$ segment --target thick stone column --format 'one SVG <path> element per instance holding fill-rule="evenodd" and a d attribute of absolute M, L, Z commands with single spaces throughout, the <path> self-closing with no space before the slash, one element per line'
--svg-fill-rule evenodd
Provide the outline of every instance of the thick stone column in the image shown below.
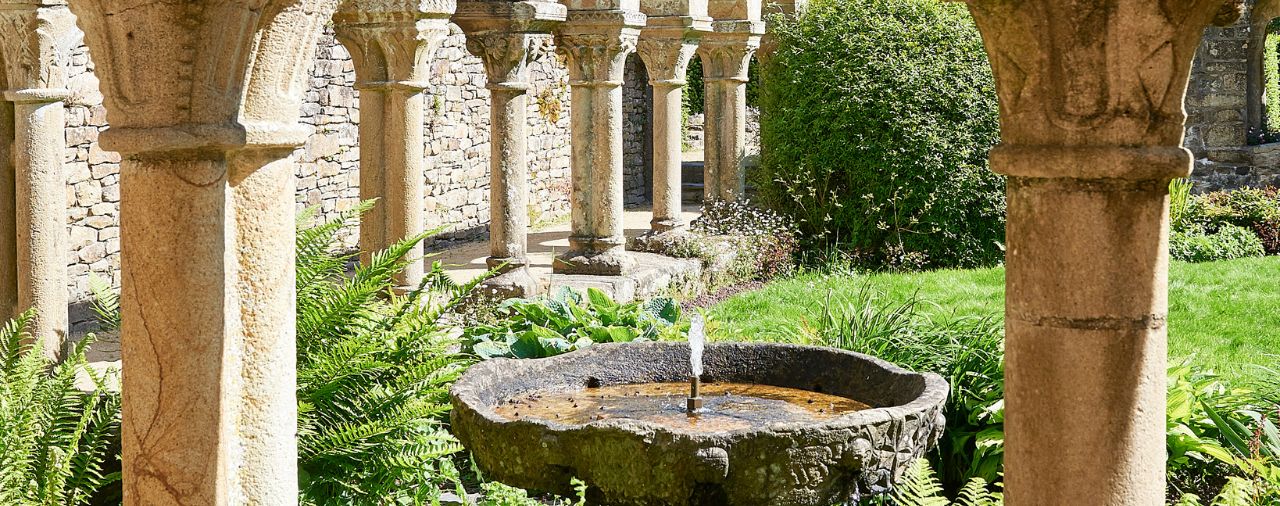
<path fill-rule="evenodd" d="M 641 5 L 648 18 L 646 27 L 641 31 L 637 51 L 648 71 L 653 93 L 653 114 L 652 135 L 654 176 L 653 181 L 653 216 L 651 222 L 651 232 L 655 234 L 679 230 L 685 227 L 682 216 L 682 102 L 688 64 L 697 50 L 699 38 L 711 28 L 706 1 L 685 3 Z"/>
<path fill-rule="evenodd" d="M 296 121 L 318 33 L 337 5 L 325 0 L 228 1 L 217 4 L 74 0 L 72 4 L 95 58 L 112 127 L 99 138 L 104 147 L 122 154 L 121 182 L 123 415 L 122 440 L 124 502 L 130 504 L 297 504 L 293 164 L 286 158 L 310 133 Z"/>
<path fill-rule="evenodd" d="M 717 21 L 717 31 L 704 37 L 698 51 L 703 65 L 705 90 L 704 195 L 706 200 L 732 201 L 743 197 L 745 190 L 745 173 L 743 163 L 746 153 L 746 87 L 751 56 L 759 44 L 760 36 L 747 31 L 719 32 L 721 22 Z"/>
<path fill-rule="evenodd" d="M 0 321 L 6 321 L 20 313 L 18 301 L 17 260 L 17 238 L 15 169 L 12 158 L 15 138 L 14 125 L 14 110 L 12 102 L 0 101 Z"/>
<path fill-rule="evenodd" d="M 15 191 L 17 244 L 16 255 L 18 308 L 35 309 L 35 317 L 28 330 L 35 339 L 41 342 L 43 352 L 51 358 L 60 358 L 68 330 L 66 179 L 63 173 L 63 153 L 65 146 L 64 90 L 39 89 L 5 92 L 6 98 L 14 103 L 16 139 L 14 143 Z"/>
<path fill-rule="evenodd" d="M 765 31 L 765 26 L 761 19 L 761 2 L 746 0 L 709 0 L 708 11 L 713 20 L 713 32 L 703 36 L 698 52 L 703 66 L 705 91 L 704 199 L 729 201 L 743 198 L 745 191 L 745 175 L 743 163 L 746 153 L 746 87 L 750 60 Z"/>
<path fill-rule="evenodd" d="M 65 142 L 63 101 L 67 96 L 65 67 L 68 63 L 64 56 L 74 41 L 74 17 L 66 7 L 54 1 L 11 5 L 0 11 L 0 49 L 7 86 L 4 125 L 5 159 L 0 180 L 0 290 L 0 319 L 7 319 L 17 312 L 34 309 L 35 318 L 28 330 L 50 358 L 57 359 L 61 356 L 68 329 L 66 179 L 62 171 Z"/>
<path fill-rule="evenodd" d="M 1075 1 L 1008 2 L 1001 0 L 971 0 L 969 5 L 984 36 L 993 65 L 1001 101 L 1002 143 L 991 155 L 993 169 L 1008 176 L 1006 352 L 1006 499 L 1011 505 L 1159 505 L 1164 500 L 1167 284 L 1168 182 L 1189 174 L 1193 158 L 1181 145 L 1185 117 L 1182 104 L 1192 58 L 1203 30 L 1222 4 L 1221 0 L 1154 2 L 1147 0 L 1103 0 L 1083 6 Z"/>
<path fill-rule="evenodd" d="M 554 272 L 568 274 L 620 275 L 633 269 L 637 262 L 625 249 L 623 218 L 623 179 L 622 84 L 625 59 L 635 48 L 639 30 L 645 24 L 645 16 L 637 10 L 639 0 L 621 0 L 618 10 L 569 9 L 567 20 L 557 38 L 558 48 L 566 57 L 570 75 L 571 95 L 571 117 L 572 227 L 569 250 L 557 257 L 554 264 Z"/>
<path fill-rule="evenodd" d="M 335 16 L 335 33 L 353 56 L 360 93 L 360 190 L 362 199 L 381 199 L 375 207 L 361 218 L 360 243 L 362 260 L 368 264 L 373 254 L 403 239 L 423 233 L 426 219 L 425 202 L 424 110 L 426 105 L 424 91 L 428 85 L 430 57 L 448 34 L 448 18 L 456 8 L 453 1 L 422 3 L 405 0 L 377 3 L 346 2 Z M 422 243 L 418 245 L 406 256 L 413 261 L 397 277 L 397 284 L 405 288 L 417 287 L 425 274 Z"/>

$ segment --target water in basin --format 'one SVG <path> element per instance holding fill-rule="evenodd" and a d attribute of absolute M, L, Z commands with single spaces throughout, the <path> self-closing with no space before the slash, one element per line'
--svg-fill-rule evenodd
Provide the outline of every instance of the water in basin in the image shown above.
<path fill-rule="evenodd" d="M 677 430 L 697 432 L 719 432 L 763 427 L 777 422 L 818 422 L 871 407 L 852 399 L 804 390 L 749 383 L 706 383 L 701 386 L 704 408 L 693 414 L 687 413 L 686 405 L 690 384 L 682 382 L 615 385 L 569 391 L 557 390 L 535 391 L 512 398 L 496 407 L 497 414 L 512 420 L 531 419 L 571 425 L 581 425 L 602 420 L 627 419 L 654 423 Z"/>

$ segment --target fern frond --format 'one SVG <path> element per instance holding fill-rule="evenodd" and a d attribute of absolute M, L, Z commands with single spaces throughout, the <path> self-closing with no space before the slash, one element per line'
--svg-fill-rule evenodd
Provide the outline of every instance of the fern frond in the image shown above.
<path fill-rule="evenodd" d="M 894 502 L 898 504 L 918 506 L 948 506 L 949 502 L 943 494 L 943 489 L 934 472 L 926 459 L 920 458 L 912 463 L 901 478 L 895 485 L 892 495 Z"/>

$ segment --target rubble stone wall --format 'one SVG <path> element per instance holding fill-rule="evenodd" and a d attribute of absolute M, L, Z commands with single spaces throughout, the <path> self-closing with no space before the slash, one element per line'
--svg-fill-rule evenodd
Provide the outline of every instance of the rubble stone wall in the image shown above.
<path fill-rule="evenodd" d="M 442 227 L 445 232 L 430 245 L 436 249 L 457 240 L 481 240 L 487 236 L 489 191 L 489 95 L 482 63 L 465 50 L 465 37 L 459 28 L 451 26 L 451 34 L 434 55 L 431 87 L 427 90 L 425 131 L 427 229 Z M 81 45 L 71 55 L 70 86 L 74 96 L 67 104 L 66 157 L 70 282 L 73 325 L 82 326 L 91 318 L 84 303 L 90 296 L 89 281 L 91 274 L 116 287 L 119 283 L 120 245 L 118 220 L 120 159 L 118 154 L 100 149 L 96 138 L 109 124 L 88 48 Z M 315 131 L 295 155 L 297 208 L 316 207 L 319 220 L 331 220 L 359 204 L 359 91 L 355 89 L 355 73 L 349 52 L 338 43 L 330 29 L 321 37 L 302 112 L 302 121 Z M 554 53 L 532 64 L 528 117 L 530 177 L 529 216 L 535 226 L 561 220 L 569 213 L 570 171 L 570 97 L 567 71 L 563 59 Z M 633 203 L 645 196 L 648 107 L 644 69 L 636 57 L 628 66 L 624 111 L 628 201 Z M 341 237 L 345 246 L 354 247 L 359 233 L 354 228 Z"/>

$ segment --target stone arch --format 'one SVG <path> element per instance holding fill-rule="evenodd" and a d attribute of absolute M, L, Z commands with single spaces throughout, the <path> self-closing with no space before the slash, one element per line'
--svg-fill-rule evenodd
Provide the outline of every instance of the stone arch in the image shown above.
<path fill-rule="evenodd" d="M 1268 74 L 1265 70 L 1267 42 L 1268 35 L 1274 35 L 1274 31 L 1269 28 L 1272 22 L 1280 17 L 1280 0 L 1260 0 L 1253 5 L 1248 20 L 1248 31 L 1246 68 L 1246 121 L 1249 132 L 1248 141 L 1253 144 L 1265 143 L 1268 130 L 1280 130 L 1280 125 L 1270 125 L 1267 120 L 1268 112 L 1266 102 L 1266 93 Z M 1274 71 L 1271 76 L 1277 76 Z"/>

